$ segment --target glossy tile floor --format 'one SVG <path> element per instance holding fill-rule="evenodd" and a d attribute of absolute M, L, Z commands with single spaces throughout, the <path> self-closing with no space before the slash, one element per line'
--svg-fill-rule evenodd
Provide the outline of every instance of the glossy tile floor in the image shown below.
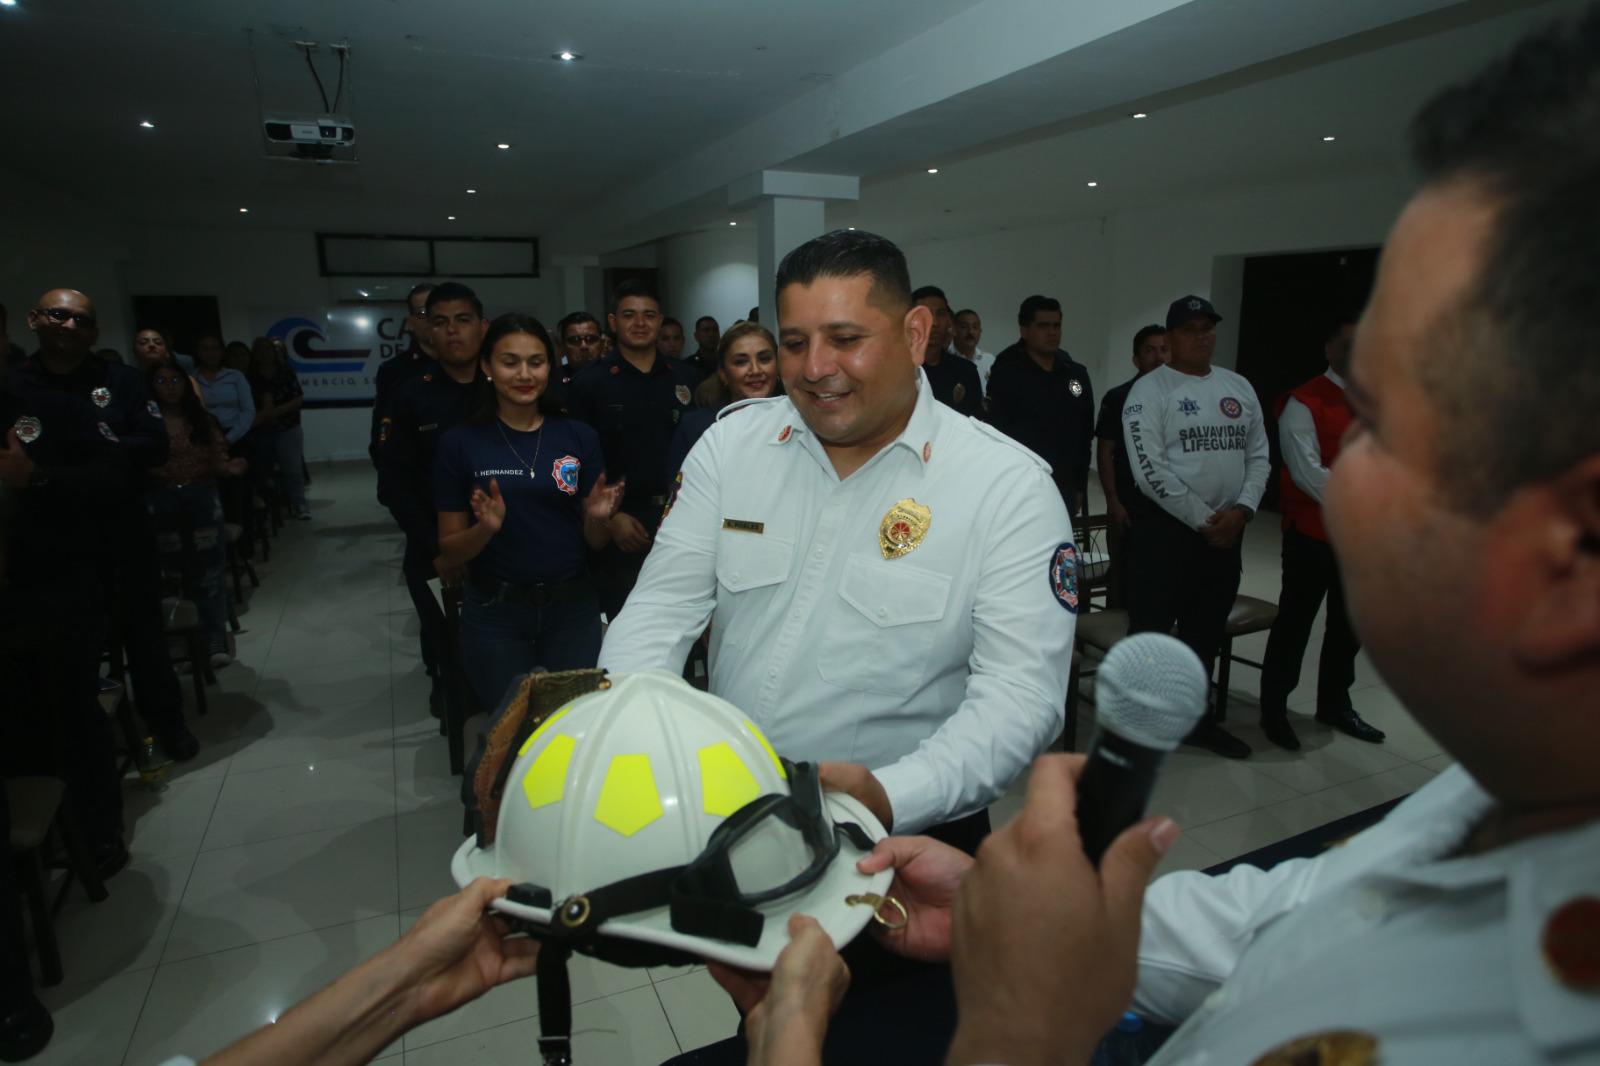
<path fill-rule="evenodd" d="M 208 718 L 191 719 L 204 750 L 158 793 L 128 783 L 131 866 L 109 883 L 110 899 L 92 907 L 76 892 L 59 922 L 67 981 L 41 994 L 57 1018 L 57 1037 L 35 1063 L 152 1065 L 178 1052 L 200 1058 L 264 1022 L 396 938 L 433 900 L 453 890 L 447 860 L 461 838 L 458 781 L 448 773 L 445 745 L 427 711 L 428 684 L 418 657 L 412 608 L 398 577 L 399 536 L 374 498 L 370 467 L 347 463 L 314 470 L 314 522 L 292 525 L 276 543 L 238 637 L 239 662 L 220 671 Z M 1230 721 L 1257 752 L 1248 762 L 1231 762 L 1185 748 L 1172 756 L 1155 802 L 1186 830 L 1163 868 L 1199 868 L 1413 790 L 1449 763 L 1362 661 L 1353 698 L 1359 711 L 1390 734 L 1382 747 L 1367 746 L 1313 725 L 1303 703 L 1305 750 L 1293 756 L 1270 748 L 1254 727 L 1256 670 L 1236 667 Z M 737 1015 L 703 970 L 629 970 L 581 960 L 572 972 L 578 1062 L 649 1065 L 731 1034 Z M 503 988 L 454 1015 L 421 1027 L 384 1052 L 384 1060 L 407 1066 L 523 1066 L 536 1060 L 536 1000 L 531 981 Z M 1276 600 L 1278 589 L 1277 533 L 1270 518 L 1249 528 L 1243 591 Z M 993 809 L 1003 822 L 1021 803 L 1021 783 Z M 1239 642 L 1239 653 L 1259 659 L 1265 635 Z M 1306 658 L 1312 678 L 1320 629 Z"/>

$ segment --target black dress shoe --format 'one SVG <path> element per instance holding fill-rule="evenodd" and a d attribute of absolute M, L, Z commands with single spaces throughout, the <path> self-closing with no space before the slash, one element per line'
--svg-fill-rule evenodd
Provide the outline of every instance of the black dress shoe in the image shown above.
<path fill-rule="evenodd" d="M 1252 750 L 1245 742 L 1230 734 L 1214 723 L 1208 720 L 1202 720 L 1184 739 L 1184 743 L 1200 747 L 1226 758 L 1241 759 L 1248 758 Z"/>
<path fill-rule="evenodd" d="M 36 1055 L 46 1047 L 52 1038 L 54 1028 L 53 1019 L 43 1004 L 30 993 L 26 1002 L 0 1017 L 0 1062 L 20 1062 Z"/>
<path fill-rule="evenodd" d="M 1356 739 L 1372 743 L 1382 743 L 1387 734 L 1365 722 L 1353 708 L 1346 707 L 1332 712 L 1325 713 L 1319 710 L 1315 716 L 1316 721 L 1327 725 Z"/>
<path fill-rule="evenodd" d="M 1286 717 L 1273 717 L 1262 719 L 1260 724 L 1263 732 L 1269 740 L 1280 748 L 1289 751 L 1297 751 L 1301 749 L 1301 743 Z"/>
<path fill-rule="evenodd" d="M 186 726 L 180 724 L 172 730 L 162 734 L 159 739 L 166 752 L 177 762 L 185 762 L 194 758 L 199 753 L 200 745 L 198 740 Z"/>
<path fill-rule="evenodd" d="M 124 869 L 129 863 L 131 856 L 124 842 L 119 838 L 112 838 L 95 844 L 90 847 L 91 859 L 95 866 L 96 872 L 102 881 L 108 880 Z"/>

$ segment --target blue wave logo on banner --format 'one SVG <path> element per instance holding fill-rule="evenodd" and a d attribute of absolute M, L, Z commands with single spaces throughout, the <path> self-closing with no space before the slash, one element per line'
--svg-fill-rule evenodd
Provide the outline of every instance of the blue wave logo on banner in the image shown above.
<path fill-rule="evenodd" d="M 358 373 L 364 370 L 371 348 L 345 349 L 319 347 L 327 342 L 327 336 L 319 324 L 304 318 L 286 318 L 275 323 L 267 330 L 267 335 L 282 339 L 290 355 L 291 363 L 296 371 L 302 373 Z"/>

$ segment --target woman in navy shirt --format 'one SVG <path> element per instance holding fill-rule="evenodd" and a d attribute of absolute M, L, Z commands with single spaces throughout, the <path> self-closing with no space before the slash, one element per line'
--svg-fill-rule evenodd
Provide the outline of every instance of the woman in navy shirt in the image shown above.
<path fill-rule="evenodd" d="M 597 596 L 587 570 L 586 549 L 601 549 L 609 540 L 609 520 L 621 499 L 622 484 L 607 485 L 598 435 L 587 424 L 559 416 L 550 393 L 553 343 L 544 327 L 533 317 L 511 312 L 493 320 L 482 345 L 480 392 L 468 422 L 445 433 L 435 463 L 435 497 L 439 517 L 440 555 L 435 564 L 442 573 L 467 567 L 461 623 L 461 659 L 481 706 L 493 708 L 513 681 L 538 666 L 553 671 L 594 667 L 602 640 Z"/>

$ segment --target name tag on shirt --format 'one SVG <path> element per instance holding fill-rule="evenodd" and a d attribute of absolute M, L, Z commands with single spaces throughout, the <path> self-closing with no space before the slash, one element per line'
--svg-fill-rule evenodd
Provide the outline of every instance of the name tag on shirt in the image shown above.
<path fill-rule="evenodd" d="M 764 534 L 764 523 L 761 522 L 724 518 L 722 528 L 726 530 L 737 531 L 758 534 Z"/>

